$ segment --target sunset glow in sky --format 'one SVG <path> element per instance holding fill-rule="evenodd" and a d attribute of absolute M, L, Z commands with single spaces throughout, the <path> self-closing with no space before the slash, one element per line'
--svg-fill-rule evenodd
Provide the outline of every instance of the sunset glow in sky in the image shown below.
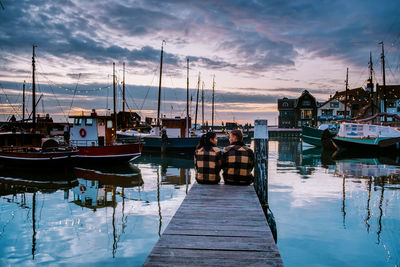
<path fill-rule="evenodd" d="M 384 41 L 387 69 L 387 84 L 400 84 L 400 1 L 314 1 L 310 0 L 294 1 L 223 0 L 183 1 L 130 0 L 104 1 L 57 0 L 53 1 L 0 0 L 4 7 L 0 12 L 0 120 L 5 120 L 16 112 L 19 120 L 22 113 L 22 84 L 26 79 L 27 91 L 31 89 L 31 68 L 32 44 L 36 45 L 38 95 L 44 94 L 38 106 L 38 113 L 50 113 L 56 121 L 65 121 L 68 115 L 83 111 L 112 109 L 112 62 L 116 63 L 118 83 L 122 81 L 122 62 L 126 64 L 127 101 L 130 109 L 144 116 L 156 116 L 157 108 L 158 80 L 161 42 L 165 39 L 164 51 L 162 113 L 168 116 L 184 116 L 186 106 L 186 57 L 190 59 L 190 89 L 195 101 L 199 71 L 205 87 L 206 119 L 211 120 L 211 87 L 214 74 L 216 82 L 216 120 L 250 122 L 256 119 L 268 118 L 270 124 L 275 124 L 277 116 L 277 99 L 282 97 L 297 98 L 305 88 L 321 102 L 337 91 L 343 90 L 346 70 L 348 66 L 350 88 L 365 86 L 368 75 L 369 52 L 372 52 L 376 81 L 382 83 L 379 41 Z M 194 117 L 195 102 L 192 102 L 190 114 Z M 29 114 L 31 110 L 31 103 L 27 102 Z"/>

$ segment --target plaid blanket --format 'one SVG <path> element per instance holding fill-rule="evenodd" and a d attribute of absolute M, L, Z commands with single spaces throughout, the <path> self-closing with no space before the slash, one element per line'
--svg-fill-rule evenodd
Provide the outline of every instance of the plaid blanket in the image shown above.
<path fill-rule="evenodd" d="M 197 182 L 202 183 L 219 183 L 220 179 L 220 175 L 219 175 L 221 168 L 222 161 L 221 160 L 221 150 L 216 147 L 203 147 L 195 151 L 194 159 L 196 171 L 196 178 Z"/>
<path fill-rule="evenodd" d="M 225 148 L 222 153 L 222 162 L 223 176 L 225 183 L 230 184 L 239 184 L 248 185 L 253 182 L 254 178 L 251 172 L 254 167 L 254 155 L 253 151 L 242 142 L 237 142 Z"/>

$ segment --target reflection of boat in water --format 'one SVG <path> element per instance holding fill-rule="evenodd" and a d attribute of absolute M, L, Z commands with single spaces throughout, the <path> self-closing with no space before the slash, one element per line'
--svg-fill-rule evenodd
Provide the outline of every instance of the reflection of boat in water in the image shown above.
<path fill-rule="evenodd" d="M 143 182 L 140 170 L 130 163 L 111 166 L 102 166 L 104 167 L 94 169 L 94 167 L 89 169 L 85 168 L 74 168 L 74 172 L 78 180 L 79 184 L 72 189 L 74 196 L 74 203 L 81 206 L 95 209 L 105 207 L 112 207 L 116 206 L 115 196 L 117 187 L 128 188 L 142 186 L 144 182 Z"/>
<path fill-rule="evenodd" d="M 140 170 L 130 169 L 133 170 L 129 173 L 114 173 L 106 172 L 99 170 L 91 169 L 87 169 L 75 167 L 74 172 L 77 177 L 80 178 L 91 181 L 98 181 L 104 185 L 110 185 L 120 187 L 129 187 L 142 186 L 143 182 L 141 175 Z"/>
<path fill-rule="evenodd" d="M 4 167 L 0 169 L 0 196 L 22 193 L 31 193 L 35 192 L 50 193 L 60 190 L 64 190 L 69 189 L 78 184 L 78 182 L 72 172 L 64 171 L 55 171 L 57 170 L 50 171 L 46 170 L 46 172 L 32 169 L 28 172 L 24 169 Z"/>
<path fill-rule="evenodd" d="M 161 167 L 161 182 L 164 184 L 186 185 L 191 183 L 191 176 L 190 169 L 194 168 L 193 154 L 185 155 L 181 155 L 173 157 L 167 157 L 157 154 L 147 154 L 142 154 L 142 156 L 133 162 L 140 164 L 149 164 Z"/>
<path fill-rule="evenodd" d="M 385 177 L 390 184 L 390 180 L 397 184 L 400 180 L 400 168 L 399 166 L 383 164 L 380 160 L 380 158 L 355 158 L 353 159 L 348 159 L 336 160 L 336 169 L 335 174 L 339 176 L 353 177 L 360 178 L 365 178 L 374 177 L 374 179 L 381 177 Z"/>

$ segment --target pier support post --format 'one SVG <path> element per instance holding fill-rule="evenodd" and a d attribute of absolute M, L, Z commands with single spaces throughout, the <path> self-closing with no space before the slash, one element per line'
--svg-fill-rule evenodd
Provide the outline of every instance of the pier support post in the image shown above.
<path fill-rule="evenodd" d="M 264 210 L 268 208 L 268 125 L 267 120 L 255 120 L 254 129 L 254 145 L 255 155 L 254 184 L 255 190 L 259 198 Z"/>
<path fill-rule="evenodd" d="M 268 125 L 267 120 L 255 120 L 254 129 L 254 143 L 255 157 L 254 180 L 254 187 L 267 220 L 274 239 L 276 244 L 277 240 L 277 232 L 276 223 L 273 214 L 269 208 L 268 199 Z"/>

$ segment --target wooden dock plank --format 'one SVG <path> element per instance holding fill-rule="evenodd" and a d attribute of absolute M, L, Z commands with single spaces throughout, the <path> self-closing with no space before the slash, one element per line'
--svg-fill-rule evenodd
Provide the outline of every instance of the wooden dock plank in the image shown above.
<path fill-rule="evenodd" d="M 257 196 L 252 186 L 204 185 L 195 183 L 184 200 L 145 262 L 144 266 L 268 266 L 284 266 L 281 259 Z"/>

